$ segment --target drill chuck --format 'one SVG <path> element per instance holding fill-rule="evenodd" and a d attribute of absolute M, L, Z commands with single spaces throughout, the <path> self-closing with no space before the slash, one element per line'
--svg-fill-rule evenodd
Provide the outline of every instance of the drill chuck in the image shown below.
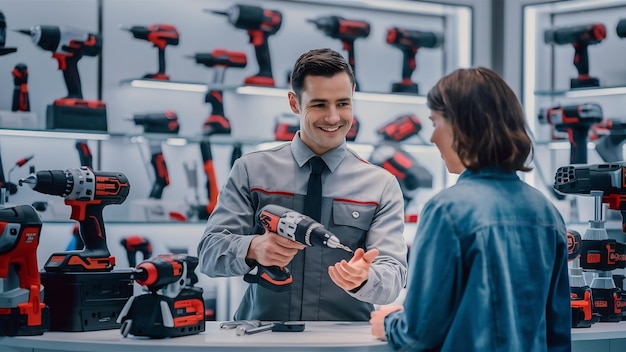
<path fill-rule="evenodd" d="M 621 19 L 618 23 L 616 27 L 616 32 L 619 38 L 623 38 L 626 37 L 626 19 Z"/>
<path fill-rule="evenodd" d="M 74 175 L 68 170 L 45 170 L 43 171 L 39 171 L 23 179 L 19 180 L 19 185 L 27 184 L 34 190 L 40 193 L 65 197 L 71 193 L 74 187 Z"/>

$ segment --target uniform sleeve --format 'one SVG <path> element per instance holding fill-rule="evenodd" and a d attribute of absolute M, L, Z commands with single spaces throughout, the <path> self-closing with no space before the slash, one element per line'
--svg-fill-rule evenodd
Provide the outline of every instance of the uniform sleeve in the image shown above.
<path fill-rule="evenodd" d="M 395 312 L 387 316 L 385 320 L 385 330 L 389 344 L 395 348 L 405 348 L 409 350 L 422 350 L 433 349 L 441 345 L 451 324 L 460 295 L 462 268 L 461 264 L 460 245 L 455 234 L 457 230 L 454 226 L 453 220 L 443 206 L 431 200 L 423 209 L 414 242 L 411 248 L 410 273 L 403 311 Z"/>
<path fill-rule="evenodd" d="M 245 260 L 246 254 L 253 236 L 249 236 L 253 229 L 255 211 L 250 200 L 248 185 L 248 177 L 245 165 L 239 158 L 234 164 L 229 174 L 228 180 L 220 192 L 216 206 L 208 221 L 198 247 L 198 254 L 200 262 L 200 271 L 211 277 L 241 276 L 252 270 Z"/>
<path fill-rule="evenodd" d="M 389 177 L 386 186 L 381 198 L 381 206 L 372 223 L 366 237 L 365 244 L 367 250 L 376 248 L 381 252 L 371 265 L 367 282 L 355 292 L 347 293 L 362 301 L 374 304 L 389 304 L 395 301 L 406 284 L 407 262 L 407 245 L 404 236 L 404 201 L 400 187 L 395 177 Z"/>

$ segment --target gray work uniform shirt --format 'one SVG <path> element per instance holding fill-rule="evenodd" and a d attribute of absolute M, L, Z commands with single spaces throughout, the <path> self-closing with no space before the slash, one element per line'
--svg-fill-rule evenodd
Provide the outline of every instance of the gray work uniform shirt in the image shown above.
<path fill-rule="evenodd" d="M 334 321 L 368 321 L 374 304 L 389 304 L 397 298 L 406 281 L 406 266 L 407 246 L 403 236 L 404 224 L 404 207 L 401 189 L 395 177 L 385 170 L 362 159 L 344 143 L 321 156 L 327 166 L 322 174 L 323 192 L 321 223 L 344 244 L 351 248 L 379 249 L 380 253 L 371 265 L 367 282 L 355 292 L 348 292 L 340 288 L 330 279 L 327 268 L 344 259 L 348 261 L 353 255 L 343 250 L 316 246 L 300 250 L 288 266 L 294 280 L 288 292 L 274 292 L 254 283 L 249 286 L 235 315 L 235 319 Z M 198 249 L 201 271 L 211 277 L 224 277 L 244 275 L 253 269 L 246 262 L 245 257 L 254 234 L 262 234 L 264 231 L 258 219 L 260 208 L 273 203 L 302 213 L 310 169 L 308 160 L 315 155 L 296 134 L 293 141 L 268 150 L 251 152 L 237 159 L 221 192 L 215 209 L 209 219 Z"/>

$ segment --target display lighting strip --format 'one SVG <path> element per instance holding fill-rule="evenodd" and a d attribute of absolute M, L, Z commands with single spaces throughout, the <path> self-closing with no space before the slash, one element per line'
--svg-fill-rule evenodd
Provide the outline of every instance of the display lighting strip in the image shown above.
<path fill-rule="evenodd" d="M 626 87 L 608 87 L 606 88 L 597 88 L 589 89 L 573 90 L 565 92 L 565 96 L 569 98 L 578 98 L 591 97 L 611 95 L 621 95 L 626 94 Z"/>
<path fill-rule="evenodd" d="M 135 79 L 133 80 L 122 81 L 122 84 L 126 84 L 132 87 L 142 88 L 159 89 L 192 92 L 205 93 L 207 90 L 207 85 L 198 83 L 175 82 L 162 80 Z"/>
<path fill-rule="evenodd" d="M 0 129 L 0 135 L 9 136 L 41 137 L 49 138 L 72 139 L 102 140 L 107 140 L 111 137 L 109 134 L 101 133 L 67 132 L 61 132 L 46 130 L 47 131 L 27 130 L 16 130 Z"/>

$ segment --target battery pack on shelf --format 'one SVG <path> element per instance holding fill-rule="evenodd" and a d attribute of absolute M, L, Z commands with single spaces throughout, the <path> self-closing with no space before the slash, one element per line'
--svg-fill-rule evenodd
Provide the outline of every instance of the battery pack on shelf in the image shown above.
<path fill-rule="evenodd" d="M 52 104 L 47 106 L 46 115 L 46 129 L 74 130 L 107 131 L 107 119 L 106 108 L 104 104 L 100 102 L 97 104 L 82 104 L 73 106 L 69 105 Z"/>
<path fill-rule="evenodd" d="M 133 280 L 131 280 L 131 270 L 122 269 L 109 272 L 40 272 L 42 284 L 44 288 L 44 301 L 50 310 L 50 331 L 73 331 L 77 332 L 116 329 L 122 325 L 116 322 L 118 316 L 127 300 L 133 296 Z"/>
<path fill-rule="evenodd" d="M 0 128 L 13 129 L 42 129 L 44 126 L 43 121 L 39 121 L 37 114 L 33 112 L 15 111 L 0 111 Z"/>

